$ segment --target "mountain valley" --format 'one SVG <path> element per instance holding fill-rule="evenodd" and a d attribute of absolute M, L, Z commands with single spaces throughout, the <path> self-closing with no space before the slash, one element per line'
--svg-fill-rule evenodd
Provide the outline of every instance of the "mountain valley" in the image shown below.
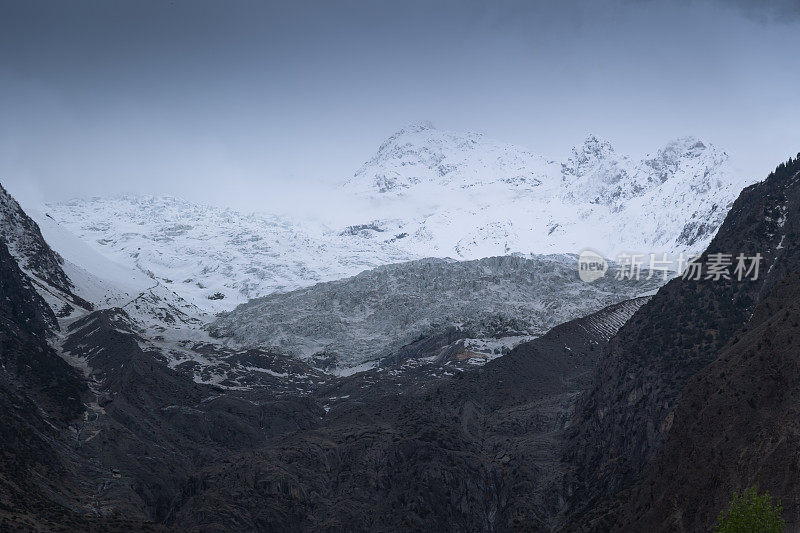
<path fill-rule="evenodd" d="M 792 438 L 794 299 L 797 290 L 800 163 L 792 158 L 763 181 L 744 188 L 728 173 L 725 153 L 692 138 L 677 141 L 638 163 L 616 154 L 610 145 L 592 137 L 562 165 L 474 134 L 452 134 L 422 124 L 398 132 L 341 188 L 371 205 L 412 205 L 403 218 L 372 219 L 343 229 L 192 204 L 178 199 L 125 197 L 52 204 L 29 214 L 0 188 L 0 335 L 2 424 L 6 445 L 0 466 L 2 528 L 21 530 L 281 530 L 660 531 L 708 529 L 733 490 L 756 483 L 783 499 L 790 528 L 800 523 L 795 485 L 779 468 L 797 455 L 786 442 Z M 640 279 L 619 279 L 610 256 L 607 275 L 589 284 L 578 277 L 577 230 L 585 219 L 594 221 L 600 244 L 698 255 L 703 264 L 716 252 L 762 254 L 763 274 L 755 280 L 692 280 L 643 268 Z M 414 206 L 433 189 L 449 201 L 421 219 Z M 478 196 L 495 206 L 498 196 L 509 199 L 502 211 L 481 207 Z M 630 224 L 654 229 L 628 237 L 622 229 Z M 743 457 L 743 469 L 726 467 L 726 457 Z M 696 472 L 704 464 L 714 464 L 714 478 Z M 450 225 L 469 229 L 457 241 Z"/>

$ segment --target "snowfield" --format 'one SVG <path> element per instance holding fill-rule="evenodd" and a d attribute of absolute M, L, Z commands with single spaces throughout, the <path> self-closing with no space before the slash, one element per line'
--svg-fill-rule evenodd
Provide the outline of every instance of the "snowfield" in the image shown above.
<path fill-rule="evenodd" d="M 486 139 L 482 134 L 448 132 L 421 122 L 393 134 L 353 176 L 339 185 L 337 193 L 351 203 L 328 207 L 338 212 L 337 222 L 253 213 L 200 205 L 174 198 L 125 196 L 77 200 L 44 206 L 43 212 L 65 230 L 70 231 L 111 262 L 136 271 L 206 313 L 226 312 L 252 299 L 348 277 L 377 266 L 430 257 L 470 260 L 501 255 L 575 253 L 590 247 L 613 259 L 620 251 L 675 254 L 702 250 L 714 235 L 733 200 L 748 182 L 733 173 L 726 152 L 693 138 L 676 139 L 638 162 L 616 152 L 610 144 L 590 135 L 564 162 L 555 162 L 520 147 Z"/>

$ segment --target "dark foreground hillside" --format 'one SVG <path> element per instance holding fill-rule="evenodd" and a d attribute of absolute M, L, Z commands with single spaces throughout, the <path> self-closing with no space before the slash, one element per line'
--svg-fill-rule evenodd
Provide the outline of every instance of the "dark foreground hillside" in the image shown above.
<path fill-rule="evenodd" d="M 766 477 L 766 471 L 752 470 L 736 479 L 720 480 L 713 494 L 692 485 L 684 487 L 683 498 L 689 498 L 687 491 L 698 501 L 687 506 L 705 505 L 704 515 L 683 518 L 684 507 L 667 491 L 652 500 L 630 502 L 629 490 L 634 486 L 641 489 L 656 478 L 641 480 L 646 469 L 654 459 L 664 470 L 681 467 L 695 470 L 697 478 L 716 479 L 708 461 L 691 453 L 698 446 L 709 446 L 709 440 L 694 441 L 701 436 L 687 434 L 686 421 L 696 421 L 714 395 L 686 398 L 696 392 L 696 381 L 707 374 L 741 341 L 768 304 L 768 298 L 791 290 L 793 272 L 800 268 L 800 161 L 791 159 L 763 181 L 743 190 L 702 259 L 715 252 L 764 256 L 758 280 L 672 280 L 620 330 L 599 362 L 593 386 L 581 400 L 579 420 L 571 431 L 569 452 L 564 459 L 575 468 L 567 488 L 572 502 L 567 507 L 574 517 L 570 527 L 589 530 L 628 529 L 633 515 L 670 516 L 671 520 L 647 524 L 668 531 L 679 527 L 689 531 L 706 526 L 734 490 L 741 490 Z M 770 366 L 752 369 L 756 374 L 733 379 L 730 372 L 720 371 L 727 385 L 714 390 L 740 391 L 737 401 L 727 407 L 742 416 L 771 416 L 768 409 L 756 410 L 755 398 L 741 393 L 770 372 L 791 372 L 791 367 Z M 731 468 L 745 468 L 744 456 L 767 452 L 772 435 L 766 433 L 737 438 L 740 448 L 712 447 L 719 463 L 728 463 Z M 761 487 L 782 498 L 781 486 L 797 475 L 797 469 L 788 465 L 783 473 Z M 676 440 L 682 434 L 680 450 L 689 456 L 680 461 L 659 455 L 668 439 Z M 751 352 L 761 361 L 769 359 L 767 344 L 757 343 Z M 785 383 L 787 394 L 793 385 Z M 687 401 L 692 414 L 686 415 Z"/>
<path fill-rule="evenodd" d="M 730 346 L 720 352 L 716 360 L 693 377 L 685 388 L 675 414 L 673 426 L 662 453 L 628 497 L 628 502 L 619 513 L 615 525 L 623 530 L 654 531 L 698 531 L 711 529 L 718 513 L 728 502 L 733 491 L 741 491 L 743 487 L 757 486 L 782 500 L 785 518 L 790 526 L 800 525 L 800 480 L 797 475 L 800 462 L 800 344 L 800 271 L 796 271 L 776 286 L 772 294 L 759 304 L 752 319 L 734 337 Z"/>

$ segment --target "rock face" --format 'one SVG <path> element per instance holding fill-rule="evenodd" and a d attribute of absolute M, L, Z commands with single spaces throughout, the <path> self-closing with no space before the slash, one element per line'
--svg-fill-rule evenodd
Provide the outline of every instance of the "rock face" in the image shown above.
<path fill-rule="evenodd" d="M 49 307 L 36 291 L 32 282 L 18 266 L 4 242 L 0 239 L 0 334 L 0 358 L 3 364 L 3 375 L 9 388 L 31 389 L 29 393 L 32 398 L 67 418 L 78 416 L 83 410 L 81 399 L 85 388 L 69 365 L 48 345 L 47 338 L 56 326 L 56 319 Z"/>
<path fill-rule="evenodd" d="M 69 511 L 61 507 L 60 491 L 74 489 L 74 483 L 69 480 L 69 462 L 64 457 L 64 448 L 59 442 L 59 430 L 83 413 L 83 401 L 88 391 L 79 374 L 48 345 L 47 338 L 55 322 L 55 316 L 35 290 L 31 281 L 18 266 L 1 237 L 0 239 L 0 350 L 0 435 L 3 452 L 0 456 L 0 498 L 3 503 L 0 520 L 3 529 L 39 523 L 43 515 L 61 515 L 62 523 L 68 523 Z"/>
<path fill-rule="evenodd" d="M 615 280 L 613 264 L 609 274 L 593 283 L 582 282 L 577 276 L 577 259 L 573 256 L 543 256 L 539 257 L 495 257 L 465 262 L 437 259 L 428 259 L 377 268 L 347 279 L 316 285 L 307 289 L 255 299 L 218 319 L 211 327 L 215 336 L 231 336 L 236 342 L 251 346 L 272 347 L 307 360 L 320 353 L 336 360 L 338 366 L 347 368 L 386 357 L 418 339 L 458 328 L 463 338 L 500 340 L 506 338 L 522 340 L 540 335 L 559 324 L 658 288 L 664 281 L 657 275 L 648 280 L 645 272 L 639 280 Z"/>
<path fill-rule="evenodd" d="M 54 530 L 58 525 L 83 530 L 138 530 L 166 520 L 175 499 L 194 470 L 237 452 L 266 445 L 272 438 L 312 426 L 324 411 L 310 399 L 288 396 L 279 399 L 263 390 L 257 402 L 220 388 L 194 383 L 191 378 L 172 370 L 158 360 L 158 354 L 143 351 L 138 344 L 143 340 L 131 328 L 131 319 L 120 309 L 95 311 L 72 324 L 64 336 L 63 355 L 84 373 L 80 374 L 47 346 L 47 352 L 27 358 L 25 367 L 32 376 L 10 374 L 11 362 L 27 354 L 1 336 L 4 370 L 0 380 L 0 400 L 5 406 L 0 422 L 4 438 L 4 457 L 0 465 L 0 488 L 7 503 L 0 511 L 0 518 L 5 528 Z M 25 379 L 30 386 L 13 388 L 14 382 Z"/>
<path fill-rule="evenodd" d="M 795 160 L 788 165 L 782 165 L 763 182 L 747 188 L 735 202 L 723 225 L 703 256 L 704 262 L 712 252 L 762 254 L 761 272 L 757 280 L 672 280 L 623 327 L 609 345 L 599 364 L 593 386 L 580 403 L 578 420 L 571 434 L 571 447 L 565 459 L 574 465 L 575 471 L 568 490 L 572 493 L 572 513 L 579 513 L 600 504 L 639 479 L 645 468 L 662 448 L 671 429 L 676 431 L 675 410 L 681 398 L 681 392 L 690 379 L 715 359 L 720 350 L 735 341 L 737 333 L 749 320 L 754 309 L 786 274 L 800 267 L 800 248 L 797 237 L 800 232 L 800 191 L 799 166 Z M 596 509 L 583 519 L 590 524 L 605 512 Z"/>
<path fill-rule="evenodd" d="M 624 210 L 632 200 L 658 190 L 669 181 L 682 182 L 678 188 L 683 193 L 695 192 L 704 195 L 713 190 L 721 188 L 731 178 L 726 175 L 727 154 L 693 137 L 675 139 L 651 155 L 638 162 L 631 161 L 628 157 L 617 153 L 609 142 L 590 135 L 582 146 L 574 148 L 568 160 L 562 164 L 562 184 L 568 197 L 576 201 L 607 205 L 614 210 Z M 659 192 L 666 197 L 671 191 L 666 189 Z"/>
<path fill-rule="evenodd" d="M 782 503 L 788 530 L 795 530 L 800 524 L 800 487 L 795 473 L 800 455 L 797 445 L 800 386 L 800 362 L 797 344 L 800 333 L 800 271 L 795 271 L 780 282 L 768 297 L 759 304 L 753 316 L 711 363 L 688 381 L 674 415 L 674 422 L 662 452 L 647 470 L 644 479 L 633 488 L 626 497 L 628 501 L 614 516 L 614 526 L 619 530 L 676 531 L 711 530 L 720 510 L 726 508 L 733 492 L 757 485 L 760 491 L 768 491 Z M 670 502 L 666 506 L 655 502 Z"/>
<path fill-rule="evenodd" d="M 42 236 L 38 226 L 21 208 L 14 198 L 0 185 L 0 236 L 5 242 L 11 254 L 16 258 L 20 265 L 27 273 L 37 277 L 54 287 L 68 294 L 73 287 L 71 282 L 62 269 L 63 259 L 49 247 Z"/>
<path fill-rule="evenodd" d="M 610 143 L 589 135 L 582 146 L 573 148 L 570 156 L 566 162 L 562 164 L 562 185 L 567 192 L 567 197 L 576 202 L 585 202 L 619 207 L 627 200 L 642 193 L 650 185 L 646 179 L 642 182 L 633 179 L 636 174 L 633 163 L 627 157 L 618 155 Z"/>
<path fill-rule="evenodd" d="M 73 293 L 74 285 L 63 269 L 64 260 L 58 253 L 54 252 L 44 239 L 38 226 L 22 209 L 13 197 L 0 184 L 0 237 L 5 243 L 9 252 L 14 258 L 29 280 L 59 314 L 68 314 L 74 306 L 90 310 L 92 305 Z M 54 321 L 49 326 L 58 328 Z"/>
<path fill-rule="evenodd" d="M 238 450 L 264 445 L 273 437 L 307 427 L 318 419 L 322 410 L 307 399 L 292 398 L 278 399 L 269 394 L 262 394 L 257 403 L 215 387 L 196 383 L 157 360 L 157 354 L 142 350 L 139 337 L 130 327 L 130 318 L 118 308 L 96 312 L 72 324 L 63 346 L 66 357 L 84 367 L 87 381 L 96 399 L 90 406 L 91 412 L 84 422 L 75 428 L 76 440 L 82 455 L 96 459 L 101 467 L 95 470 L 95 486 L 103 487 L 92 500 L 78 501 L 79 505 L 105 515 L 116 511 L 129 518 L 159 522 L 169 514 L 172 500 L 194 468 Z"/>

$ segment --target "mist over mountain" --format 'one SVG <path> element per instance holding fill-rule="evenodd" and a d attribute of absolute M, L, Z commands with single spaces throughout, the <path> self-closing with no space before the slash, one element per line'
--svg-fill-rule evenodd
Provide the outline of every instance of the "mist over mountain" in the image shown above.
<path fill-rule="evenodd" d="M 480 134 L 438 130 L 429 123 L 415 123 L 391 135 L 353 176 L 343 181 L 316 217 L 284 216 L 242 212 L 195 204 L 180 199 L 130 196 L 84 199 L 45 206 L 47 216 L 106 256 L 155 280 L 202 310 L 214 313 L 274 292 L 284 292 L 353 275 L 376 266 L 429 257 L 469 260 L 501 255 L 575 253 L 592 247 L 613 260 L 620 252 L 686 254 L 701 252 L 714 235 L 736 195 L 749 181 L 734 172 L 724 151 L 691 137 L 674 140 L 639 162 L 616 152 L 610 144 L 591 135 L 562 163 L 553 162 L 524 148 L 491 140 Z M 336 211 L 336 218 L 326 220 L 325 213 Z"/>

